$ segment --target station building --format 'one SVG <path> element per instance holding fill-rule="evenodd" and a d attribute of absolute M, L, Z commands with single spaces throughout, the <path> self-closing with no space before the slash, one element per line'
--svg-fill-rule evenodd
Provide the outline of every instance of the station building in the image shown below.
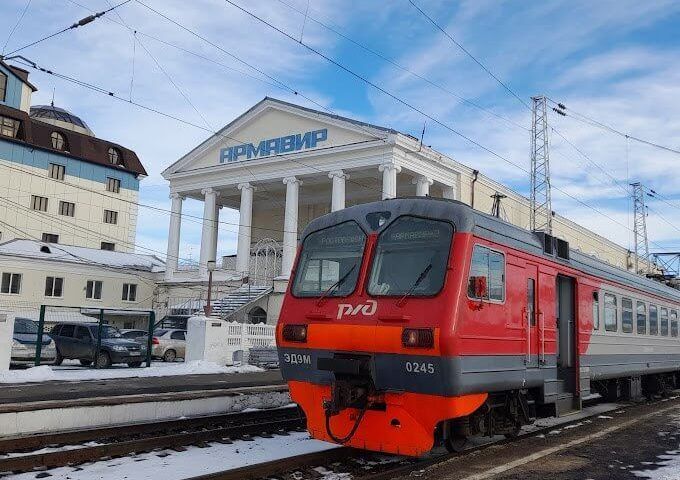
<path fill-rule="evenodd" d="M 205 285 L 208 274 L 208 261 L 215 260 L 218 268 L 213 273 L 217 285 L 237 288 L 235 295 L 242 297 L 237 306 L 241 321 L 248 321 L 255 307 L 261 318 L 264 309 L 268 324 L 276 322 L 301 231 L 313 218 L 352 205 L 399 196 L 431 196 L 458 200 L 491 214 L 494 193 L 502 193 L 503 218 L 520 227 L 529 228 L 530 200 L 473 168 L 421 144 L 417 138 L 388 128 L 311 109 L 272 98 L 265 98 L 170 166 L 162 174 L 170 183 L 172 206 L 165 276 L 161 286 L 170 304 L 180 305 L 196 285 Z M 559 215 L 554 215 L 553 234 L 567 240 L 571 246 L 623 269 L 631 269 L 631 254 L 627 249 Z M 186 197 L 204 202 L 200 261 L 196 268 L 178 265 L 182 220 L 182 202 Z M 236 256 L 216 258 L 217 239 L 221 228 L 239 232 Z M 222 207 L 239 210 L 238 226 L 219 219 Z M 229 293 L 217 295 L 219 301 L 230 303 Z M 244 291 L 256 292 L 245 298 Z"/>

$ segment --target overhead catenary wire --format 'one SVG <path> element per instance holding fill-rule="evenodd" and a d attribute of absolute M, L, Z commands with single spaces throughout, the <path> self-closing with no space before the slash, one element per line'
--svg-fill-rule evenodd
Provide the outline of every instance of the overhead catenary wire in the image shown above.
<path fill-rule="evenodd" d="M 116 9 L 132 1 L 133 0 L 125 0 L 107 9 L 83 18 L 69 26 L 58 31 L 43 37 L 21 47 L 15 49 L 5 55 L 6 56 L 10 56 L 43 42 L 69 31 L 86 25 L 93 22 L 107 13 Z"/>
<path fill-rule="evenodd" d="M 4 53 L 6 48 L 13 35 L 22 21 L 26 14 L 33 0 L 28 0 L 19 17 L 14 25 L 10 31 L 0 53 L 1 57 Z"/>

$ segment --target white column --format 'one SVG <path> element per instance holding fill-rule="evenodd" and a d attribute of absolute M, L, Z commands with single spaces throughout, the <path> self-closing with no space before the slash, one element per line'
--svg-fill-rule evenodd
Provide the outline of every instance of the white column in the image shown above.
<path fill-rule="evenodd" d="M 442 187 L 443 197 L 445 199 L 455 200 L 456 198 L 456 188 L 453 186 L 450 186 L 446 185 Z"/>
<path fill-rule="evenodd" d="M 397 197 L 397 174 L 401 171 L 401 167 L 391 162 L 387 162 L 379 166 L 379 171 L 383 173 L 382 190 L 382 198 L 383 200 Z"/>
<path fill-rule="evenodd" d="M 425 176 L 420 176 L 413 180 L 413 182 L 416 186 L 416 196 L 425 196 L 429 195 L 429 187 L 433 184 L 433 180 Z"/>
<path fill-rule="evenodd" d="M 302 182 L 292 175 L 283 179 L 283 183 L 286 184 L 286 198 L 284 224 L 282 260 L 282 276 L 289 276 L 294 262 L 297 246 L 298 210 L 299 187 Z"/>
<path fill-rule="evenodd" d="M 171 202 L 171 212 L 169 228 L 166 263 L 165 280 L 170 281 L 178 266 L 181 225 L 181 217 L 183 201 L 183 197 L 177 193 L 170 194 Z"/>
<path fill-rule="evenodd" d="M 237 188 L 241 191 L 241 197 L 239 209 L 239 223 L 237 245 L 236 270 L 248 276 L 250 261 L 250 252 L 252 240 L 252 216 L 254 187 L 249 183 L 240 183 Z"/>
<path fill-rule="evenodd" d="M 215 235 L 217 211 L 217 203 L 218 192 L 211 188 L 206 188 L 201 191 L 204 196 L 203 226 L 202 231 L 200 256 L 199 265 L 199 274 L 201 278 L 207 278 L 207 260 L 214 260 L 216 248 L 215 241 Z"/>
<path fill-rule="evenodd" d="M 350 177 L 341 170 L 335 170 L 328 173 L 329 178 L 332 179 L 332 191 L 331 210 L 332 212 L 344 209 L 345 207 L 346 196 L 345 189 L 345 180 Z"/>

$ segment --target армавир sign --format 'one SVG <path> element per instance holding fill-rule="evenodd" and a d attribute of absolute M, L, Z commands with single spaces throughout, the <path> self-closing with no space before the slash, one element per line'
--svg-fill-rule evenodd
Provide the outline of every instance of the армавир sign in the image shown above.
<path fill-rule="evenodd" d="M 262 140 L 256 147 L 253 143 L 237 145 L 220 150 L 220 163 L 229 163 L 291 152 L 313 148 L 320 142 L 326 141 L 328 136 L 327 129 L 319 129 L 321 130 L 310 131 L 303 134 L 294 134 L 272 139 Z"/>

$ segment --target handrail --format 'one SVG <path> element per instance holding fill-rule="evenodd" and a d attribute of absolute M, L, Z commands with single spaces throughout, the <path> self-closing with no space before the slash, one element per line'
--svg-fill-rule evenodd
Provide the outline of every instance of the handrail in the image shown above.
<path fill-rule="evenodd" d="M 541 364 L 545 364 L 545 317 L 543 312 L 539 312 L 539 316 L 541 327 L 541 353 L 540 351 L 541 359 Z"/>

